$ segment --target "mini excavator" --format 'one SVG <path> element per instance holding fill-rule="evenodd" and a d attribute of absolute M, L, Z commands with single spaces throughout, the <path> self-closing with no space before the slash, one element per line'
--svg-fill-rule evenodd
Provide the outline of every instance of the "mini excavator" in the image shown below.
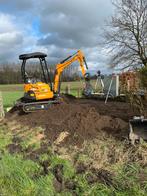
<path fill-rule="evenodd" d="M 55 104 L 60 103 L 62 102 L 62 98 L 60 96 L 60 77 L 64 69 L 65 69 L 74 62 L 77 61 L 79 62 L 82 73 L 84 77 L 85 81 L 90 81 L 89 78 L 89 73 L 86 73 L 86 70 L 88 70 L 88 68 L 84 55 L 82 51 L 78 50 L 77 52 L 72 55 L 69 56 L 56 65 L 56 67 L 54 76 L 54 80 L 52 83 L 49 70 L 47 64 L 46 59 L 47 55 L 43 53 L 37 52 L 35 53 L 23 54 L 19 56 L 19 59 L 22 60 L 21 72 L 23 81 L 24 83 L 24 96 L 17 101 L 16 106 L 23 109 L 22 110 L 27 113 L 40 110 L 45 110 L 49 108 L 50 104 Z M 29 59 L 39 59 L 41 67 L 43 77 L 43 81 L 39 81 L 35 78 L 32 78 L 27 74 L 26 69 L 26 61 Z M 84 90 L 86 94 L 86 90 L 84 89 Z"/>

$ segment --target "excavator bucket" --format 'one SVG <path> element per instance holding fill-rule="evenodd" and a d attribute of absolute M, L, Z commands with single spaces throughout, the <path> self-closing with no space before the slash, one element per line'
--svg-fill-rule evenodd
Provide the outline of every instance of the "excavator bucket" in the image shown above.
<path fill-rule="evenodd" d="M 129 120 L 129 129 L 130 127 L 129 139 L 130 139 L 132 144 L 135 144 L 136 141 L 138 141 L 142 140 L 147 141 L 147 119 L 146 119 L 143 117 L 134 117 L 133 119 Z"/>

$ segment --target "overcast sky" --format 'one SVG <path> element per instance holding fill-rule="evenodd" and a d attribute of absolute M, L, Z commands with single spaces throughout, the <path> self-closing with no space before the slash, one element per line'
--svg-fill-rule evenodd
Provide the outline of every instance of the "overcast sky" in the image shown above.
<path fill-rule="evenodd" d="M 100 44 L 102 40 L 101 35 L 105 20 L 109 20 L 113 12 L 113 7 L 110 0 L 10 0 L 0 0 L 0 64 L 11 61 L 12 62 L 17 62 L 19 54 L 30 52 L 41 51 L 48 54 L 48 64 L 56 64 L 61 60 L 74 52 L 78 49 L 82 49 L 85 54 L 90 70 L 96 70 L 100 69 L 103 71 L 108 72 L 107 65 L 108 67 L 107 59 L 107 55 L 104 47 Z"/>

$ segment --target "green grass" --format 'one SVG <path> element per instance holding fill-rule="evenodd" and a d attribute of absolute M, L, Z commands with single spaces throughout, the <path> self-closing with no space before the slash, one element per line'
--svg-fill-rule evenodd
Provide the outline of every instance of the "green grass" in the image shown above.
<path fill-rule="evenodd" d="M 23 91 L 23 84 L 7 84 L 9 85 L 5 84 L 7 85 L 3 84 L 0 84 L 0 91 L 5 91 L 3 92 L 8 91 Z"/>
<path fill-rule="evenodd" d="M 2 93 L 4 108 L 10 107 L 13 106 L 13 105 L 17 99 L 19 99 L 23 94 L 23 85 L 19 84 L 15 85 L 0 85 L 0 90 Z"/>
<path fill-rule="evenodd" d="M 53 186 L 53 182 L 54 176 L 50 171 L 47 175 L 41 175 L 42 169 L 38 164 L 30 160 L 25 160 L 19 155 L 15 155 L 5 154 L 0 161 L 0 191 L 2 195 L 11 195 L 22 196 L 22 195 L 26 196 L 35 195 L 33 196 L 42 195 L 69 195 L 73 195 L 69 192 L 64 190 L 60 194 L 56 192 Z M 76 194 L 80 196 L 88 195 L 89 196 L 94 195 L 107 196 L 112 195 L 117 196 L 128 196 L 132 195 L 137 196 L 145 196 L 147 190 L 146 185 L 140 185 L 139 181 L 137 181 L 137 176 L 139 168 L 134 165 L 130 165 L 128 169 L 129 171 L 127 174 L 124 167 L 120 170 L 118 172 L 116 183 L 117 188 L 100 183 L 96 183 L 90 186 L 87 182 L 85 174 L 79 175 L 74 175 L 72 178 L 77 184 L 78 185 L 75 191 Z M 70 172 L 69 168 L 70 167 L 66 168 L 66 164 L 64 164 L 65 170 L 66 171 Z M 72 177 L 68 175 L 68 180 Z M 60 161 L 55 164 L 61 163 L 61 159 Z M 72 168 L 71 169 L 72 172 Z"/>
<path fill-rule="evenodd" d="M 52 182 L 53 178 L 53 176 L 51 173 L 46 176 L 41 176 L 40 173 L 42 172 L 42 168 L 36 163 L 30 160 L 23 160 L 22 156 L 15 155 L 5 154 L 0 161 L 0 193 L 3 195 L 8 195 L 6 196 L 13 195 L 19 196 L 42 195 L 54 195 L 54 190 Z"/>
<path fill-rule="evenodd" d="M 57 164 L 61 164 L 64 165 L 63 171 L 64 177 L 65 179 L 69 179 L 73 177 L 74 177 L 75 173 L 75 170 L 73 166 L 69 161 L 62 159 L 57 156 L 53 155 L 53 157 L 52 155 L 50 159 L 51 163 L 51 167 L 55 167 Z"/>
<path fill-rule="evenodd" d="M 6 148 L 4 148 L 12 142 L 12 133 L 11 132 L 7 132 L 7 130 L 6 126 L 0 126 L 0 151 L 6 151 Z"/>
<path fill-rule="evenodd" d="M 4 91 L 2 92 L 3 100 L 4 108 L 9 107 L 10 107 L 14 104 L 16 100 L 23 96 L 23 92 L 19 91 Z"/>
<path fill-rule="evenodd" d="M 146 196 L 147 188 L 147 181 L 144 179 L 147 174 L 147 168 L 143 167 L 137 163 L 128 163 L 121 165 L 115 167 L 115 170 L 110 164 L 111 170 L 109 171 L 115 171 L 115 175 L 113 177 L 113 181 L 111 185 L 107 185 L 104 181 L 104 183 L 98 181 L 90 185 L 87 180 L 87 175 L 91 172 L 87 170 L 86 172 L 81 174 L 77 174 L 75 167 L 69 160 L 66 160 L 53 153 L 50 148 L 45 154 L 39 155 L 39 160 L 34 161 L 29 159 L 28 157 L 26 158 L 28 151 L 19 152 L 19 153 L 10 154 L 7 149 L 7 145 L 11 144 L 14 136 L 6 125 L 1 125 L 0 128 L 0 194 L 10 196 L 31 196 L 29 195 L 36 196 L 40 195 L 43 196 L 52 196 L 56 195 L 58 196 L 63 195 L 68 196 L 73 195 L 71 191 L 67 189 L 63 189 L 59 194 L 56 190 L 53 184 L 55 177 L 53 173 L 53 170 L 57 165 L 62 164 L 63 166 L 63 178 L 65 182 L 71 180 L 76 184 L 76 188 L 73 192 L 77 195 L 82 196 L 93 196 L 97 195 L 104 196 L 108 196 L 112 195 L 117 196 Z M 40 163 L 48 160 L 48 173 L 44 174 L 42 165 Z M 29 135 L 28 134 L 25 136 L 23 136 L 23 141 L 27 140 Z M 32 152 L 35 152 L 35 147 L 32 147 Z M 32 133 L 30 131 L 30 137 L 32 137 Z M 19 137 L 18 133 L 16 137 Z"/>

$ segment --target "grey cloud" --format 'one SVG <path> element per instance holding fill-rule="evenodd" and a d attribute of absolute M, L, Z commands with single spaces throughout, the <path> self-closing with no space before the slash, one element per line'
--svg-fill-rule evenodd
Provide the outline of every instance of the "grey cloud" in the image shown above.
<path fill-rule="evenodd" d="M 67 56 L 71 55 L 76 52 L 76 50 L 66 49 L 54 46 L 47 46 L 48 62 L 50 65 L 59 63 L 61 61 L 67 57 Z"/>
<path fill-rule="evenodd" d="M 16 32 L 12 32 L 10 33 L 4 33 L 0 35 L 0 47 L 1 47 L 5 48 L 6 46 L 6 48 L 10 46 L 10 45 L 13 46 L 15 45 L 13 44 L 17 45 L 21 44 L 23 42 L 23 38 L 21 33 Z"/>
<path fill-rule="evenodd" d="M 72 24 L 77 25 L 79 21 L 87 24 L 89 27 L 92 26 L 97 23 L 103 23 L 103 19 L 110 14 L 112 9 L 111 2 L 108 0 L 102 1 L 104 0 L 91 0 L 93 1 L 87 0 L 76 0 L 72 1 L 66 0 L 53 0 L 55 1 L 49 0 L 44 0 L 46 6 L 44 7 L 43 8 L 41 14 L 46 16 L 48 15 L 54 17 L 56 16 L 57 17 L 53 19 L 56 21 L 56 19 L 61 21 L 63 24 L 62 18 L 66 23 L 71 22 L 71 28 Z"/>
<path fill-rule="evenodd" d="M 10 0 L 12 1 L 8 0 L 0 0 L 1 7 L 2 6 L 7 7 L 9 10 L 10 8 L 9 13 L 12 12 L 18 11 L 22 11 L 30 9 L 32 9 L 33 5 L 34 7 L 35 1 L 33 0 Z"/>
<path fill-rule="evenodd" d="M 92 37 L 90 32 L 85 33 L 83 32 L 78 32 L 76 35 L 73 31 L 70 35 L 68 33 L 66 37 L 66 32 L 65 34 L 53 33 L 48 35 L 44 38 L 39 39 L 38 41 L 38 45 L 54 45 L 59 47 L 68 48 L 73 48 L 77 49 L 83 47 L 93 47 L 97 45 L 99 40 L 98 35 L 92 35 Z"/>
<path fill-rule="evenodd" d="M 72 44 L 73 46 L 73 40 L 68 39 L 64 39 L 56 33 L 52 34 L 51 34 L 44 38 L 42 38 L 39 40 L 38 41 L 38 45 L 55 45 L 61 47 L 63 47 L 64 45 L 65 48 L 68 47 L 70 48 Z"/>
<path fill-rule="evenodd" d="M 0 31 L 0 63 L 8 62 L 12 62 L 17 61 L 18 57 L 18 56 L 29 44 L 33 44 L 34 43 L 33 40 L 35 38 L 30 39 L 30 36 L 26 35 L 23 28 L 16 23 L 16 17 L 6 14 L 1 14 L 0 12 L 0 29 L 3 29 L 1 30 Z M 29 43 L 28 41 L 29 39 Z"/>
<path fill-rule="evenodd" d="M 40 17 L 41 25 L 41 30 L 44 34 L 51 33 L 47 38 L 41 40 L 39 40 L 39 44 L 46 44 L 44 45 L 50 44 L 50 40 L 54 40 L 55 45 L 64 47 L 65 42 L 70 45 L 68 47 L 80 48 L 78 47 L 93 47 L 98 44 L 99 34 L 103 25 L 105 18 L 112 13 L 110 0 L 104 0 L 106 1 L 99 0 L 95 0 L 91 1 L 87 0 L 82 0 L 78 1 L 78 0 L 73 1 L 65 0 L 59 1 L 61 0 L 50 0 L 46 2 L 46 6 L 42 9 Z M 54 34 L 56 34 L 56 41 L 54 38 Z"/>
<path fill-rule="evenodd" d="M 104 67 L 107 62 L 105 54 L 103 54 L 101 47 L 97 47 L 101 41 L 101 36 L 100 36 L 105 19 L 110 16 L 113 11 L 112 6 L 110 0 L 95 0 L 91 1 L 87 0 L 79 0 L 81 1 L 76 0 L 72 1 L 66 0 L 54 0 L 54 2 L 50 0 L 46 0 L 46 6 L 42 8 L 40 18 L 41 23 L 40 28 L 41 32 L 46 36 L 38 40 L 38 45 L 43 45 L 48 48 L 51 45 L 55 45 L 53 46 L 62 50 L 82 49 L 84 51 L 88 61 L 93 62 L 93 68 L 95 63 L 98 66 Z M 95 53 L 91 52 L 95 49 Z M 57 54 L 60 52 L 58 51 L 55 53 Z"/>
<path fill-rule="evenodd" d="M 0 24 L 0 28 L 1 27 L 5 26 L 5 30 L 0 29 L 0 49 L 1 55 L 0 60 L 6 58 L 4 54 L 9 54 L 11 57 L 18 56 L 19 53 L 23 52 L 44 51 L 48 54 L 48 60 L 49 64 L 55 64 L 70 54 L 74 52 L 78 49 L 82 49 L 84 52 L 88 62 L 91 64 L 91 69 L 96 69 L 97 65 L 102 67 L 107 63 L 104 51 L 98 45 L 101 40 L 100 34 L 104 23 L 104 20 L 112 14 L 113 10 L 111 3 L 111 0 L 45 0 L 0 0 L 1 5 L 9 9 L 4 9 L 5 16 L 9 12 L 11 20 L 7 20 L 7 23 Z M 32 30 L 31 27 L 32 23 L 35 18 L 39 18 L 40 22 L 39 27 L 40 35 L 37 37 L 33 37 L 33 35 L 30 35 Z M 3 38 L 12 31 L 12 35 L 6 39 Z M 15 18 L 13 21 L 13 15 Z"/>

